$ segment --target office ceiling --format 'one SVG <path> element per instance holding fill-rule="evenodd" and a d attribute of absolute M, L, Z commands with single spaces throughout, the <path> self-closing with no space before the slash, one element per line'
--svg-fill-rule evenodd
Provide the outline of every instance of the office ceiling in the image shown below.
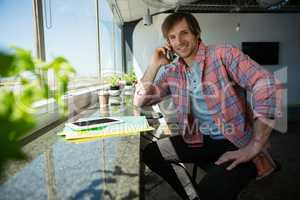
<path fill-rule="evenodd" d="M 262 13 L 266 12 L 283 13 L 287 13 L 300 12 L 300 0 L 108 0 L 112 6 L 116 9 L 118 14 L 123 22 L 128 22 L 137 20 L 143 17 L 146 13 L 149 8 L 152 15 L 164 12 L 169 12 L 180 11 L 197 13 L 234 13 L 238 12 L 245 13 Z"/>

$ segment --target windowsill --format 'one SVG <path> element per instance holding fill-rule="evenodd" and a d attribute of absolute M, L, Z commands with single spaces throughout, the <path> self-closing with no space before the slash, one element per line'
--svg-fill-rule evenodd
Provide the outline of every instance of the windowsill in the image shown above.
<path fill-rule="evenodd" d="M 68 117 L 72 117 L 75 114 L 80 112 L 84 108 L 90 105 L 96 104 L 98 100 L 97 91 L 108 87 L 107 83 L 106 85 L 94 86 L 87 87 L 69 91 L 67 94 L 62 97 L 66 104 L 68 104 L 69 109 L 67 115 Z M 52 97 L 51 99 L 46 99 L 38 101 L 33 104 L 33 108 L 35 111 L 34 115 L 37 121 L 37 124 L 35 128 L 27 134 L 22 137 L 21 139 L 25 138 L 43 128 L 50 125 L 55 122 L 62 118 L 59 113 L 58 105 Z"/>

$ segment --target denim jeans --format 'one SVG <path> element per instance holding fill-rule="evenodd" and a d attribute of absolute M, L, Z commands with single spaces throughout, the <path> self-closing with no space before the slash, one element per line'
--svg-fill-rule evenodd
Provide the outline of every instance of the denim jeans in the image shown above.
<path fill-rule="evenodd" d="M 236 199 L 241 190 L 253 179 L 256 177 L 257 173 L 255 165 L 252 161 L 240 164 L 231 170 L 226 170 L 226 167 L 230 165 L 231 162 L 227 162 L 220 165 L 215 165 L 214 162 L 224 153 L 228 151 L 233 151 L 239 149 L 226 139 L 214 140 L 208 136 L 204 136 L 204 145 L 201 147 L 189 147 L 183 140 L 181 135 L 176 135 L 153 142 L 146 146 L 142 153 L 142 158 L 145 164 L 153 171 L 159 175 L 170 184 L 173 189 L 184 199 L 191 199 L 191 197 L 188 193 L 185 187 L 187 180 L 183 181 L 178 178 L 178 174 L 173 166 L 179 163 L 193 163 L 197 165 L 207 172 L 205 176 L 201 180 L 197 185 L 192 179 L 190 181 L 194 189 L 201 200 L 232 200 Z M 191 177 L 187 174 L 189 178 Z"/>

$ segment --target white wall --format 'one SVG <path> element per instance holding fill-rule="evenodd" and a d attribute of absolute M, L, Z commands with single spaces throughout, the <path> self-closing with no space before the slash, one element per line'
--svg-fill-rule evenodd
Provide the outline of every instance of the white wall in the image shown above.
<path fill-rule="evenodd" d="M 274 72 L 287 67 L 287 71 L 288 81 L 284 78 L 280 77 L 282 81 L 287 83 L 288 93 L 288 105 L 300 104 L 300 19 L 300 14 L 291 13 L 293 14 L 193 14 L 199 21 L 202 32 L 202 39 L 205 44 L 216 44 L 225 42 L 233 44 L 240 47 L 242 41 L 276 41 L 280 42 L 279 65 L 263 66 L 267 69 Z M 164 43 L 164 40 L 161 34 L 160 27 L 163 20 L 167 15 L 163 14 L 154 17 L 153 21 L 154 23 L 150 26 L 144 26 L 142 21 L 137 24 L 133 34 L 133 43 L 134 67 L 139 77 L 141 77 L 145 70 L 149 61 L 151 55 L 154 49 Z M 236 32 L 236 27 L 237 23 L 240 23 L 240 31 Z M 285 74 L 285 70 L 281 70 L 280 74 Z"/>

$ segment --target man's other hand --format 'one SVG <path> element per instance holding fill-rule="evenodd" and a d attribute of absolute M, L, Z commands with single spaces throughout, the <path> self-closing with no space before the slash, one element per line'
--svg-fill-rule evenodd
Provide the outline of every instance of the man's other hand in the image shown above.
<path fill-rule="evenodd" d="M 254 147 L 250 145 L 247 145 L 247 146 L 238 150 L 234 151 L 229 151 L 223 154 L 215 163 L 215 164 L 219 165 L 226 162 L 232 161 L 232 163 L 225 169 L 229 170 L 233 169 L 235 167 L 239 164 L 242 163 L 247 162 L 254 158 L 260 151 L 259 149 Z"/>

